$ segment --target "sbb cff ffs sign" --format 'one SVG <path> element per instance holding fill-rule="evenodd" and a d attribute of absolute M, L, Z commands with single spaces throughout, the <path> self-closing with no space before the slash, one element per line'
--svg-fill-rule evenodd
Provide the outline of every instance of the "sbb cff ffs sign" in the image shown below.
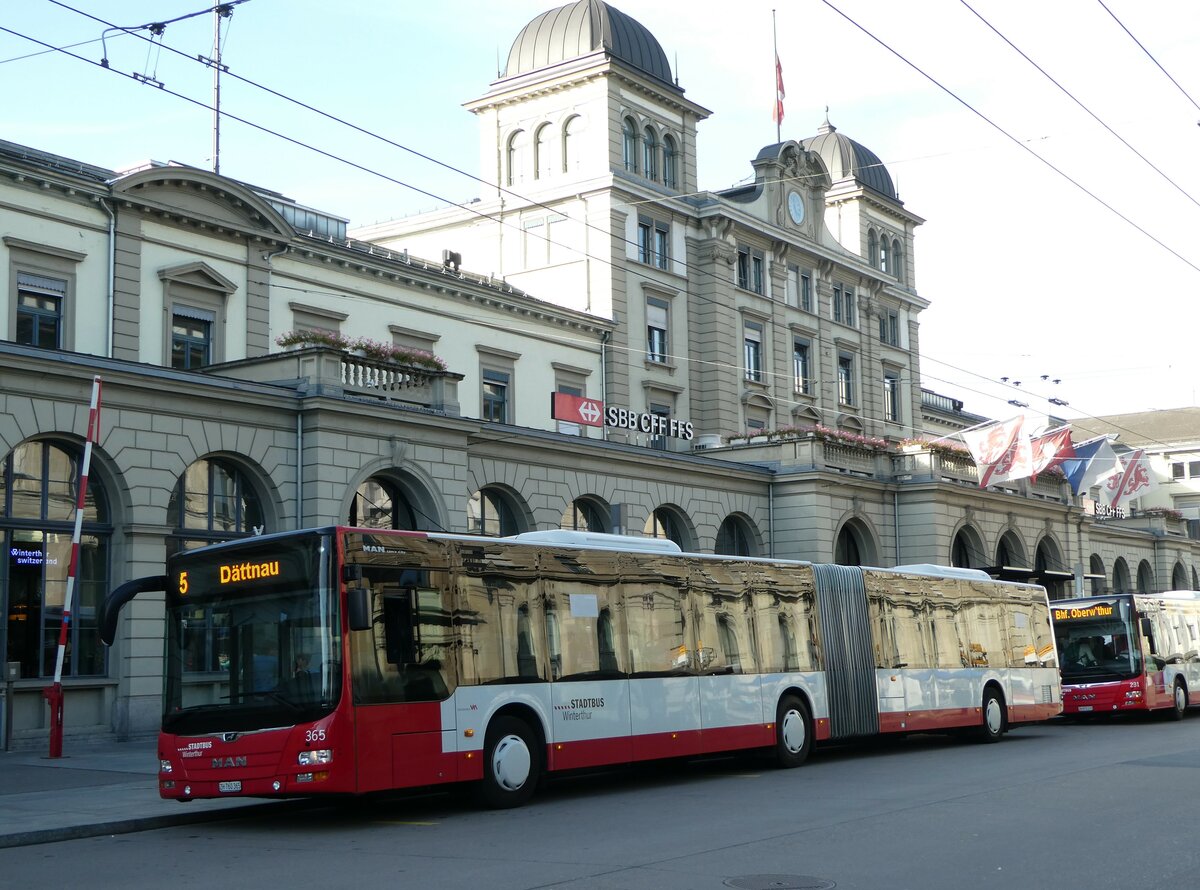
<path fill-rule="evenodd" d="M 555 392 L 552 396 L 551 414 L 552 418 L 566 422 L 597 427 L 603 427 L 603 401 L 563 393 Z"/>
<path fill-rule="evenodd" d="M 552 394 L 551 416 L 557 420 L 589 426 L 619 428 L 659 436 L 665 436 L 691 440 L 694 434 L 692 423 L 646 412 L 637 412 L 624 408 L 612 406 L 605 407 L 603 401 L 556 392 Z"/>

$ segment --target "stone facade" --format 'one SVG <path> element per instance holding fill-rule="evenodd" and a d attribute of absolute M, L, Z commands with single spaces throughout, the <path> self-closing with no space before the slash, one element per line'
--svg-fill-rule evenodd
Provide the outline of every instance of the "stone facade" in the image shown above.
<path fill-rule="evenodd" d="M 100 431 L 92 462 L 86 553 L 65 684 L 67 733 L 73 737 L 150 734 L 158 724 L 163 652 L 163 600 L 141 595 L 124 611 L 111 652 L 95 643 L 96 609 L 105 591 L 132 579 L 159 574 L 174 548 L 261 532 L 348 523 L 499 534 L 579 525 L 601 531 L 668 535 L 689 551 L 882 565 L 953 562 L 1041 580 L 1056 597 L 1080 589 L 1163 589 L 1200 567 L 1200 543 L 1170 516 L 1098 520 L 1056 475 L 980 490 L 971 459 L 933 447 L 901 448 L 901 441 L 924 429 L 939 436 L 978 422 L 956 402 L 919 390 L 919 314 L 927 305 L 915 290 L 913 238 L 921 219 L 905 208 L 879 170 L 856 167 L 866 149 L 826 127 L 814 138 L 765 147 L 752 161 L 753 184 L 727 192 L 701 192 L 696 181 L 697 125 L 709 114 L 674 85 L 631 66 L 616 48 L 601 47 L 547 67 L 514 70 L 468 107 L 481 118 L 481 170 L 495 187 L 476 204 L 346 235 L 345 220 L 205 171 L 159 163 L 122 173 L 0 142 L 0 264 L 7 270 L 0 340 L 0 533 L 10 557 L 0 570 L 0 653 L 19 664 L 10 744 L 44 744 L 48 715 L 40 693 L 51 677 L 71 523 L 93 376 L 103 379 Z M 663 412 L 694 425 L 694 437 L 583 426 L 550 415 L 555 390 L 591 397 L 634 413 Z M 297 328 L 436 352 L 446 368 L 375 359 L 323 344 L 281 349 L 276 338 Z M 651 310 L 665 309 L 665 356 L 647 352 Z M 797 375 L 797 343 L 808 344 L 810 369 Z M 653 176 L 645 169 L 647 127 L 656 149 Z M 882 380 L 891 372 L 899 388 L 887 403 Z M 762 365 L 748 367 L 755 336 Z M 668 136 L 674 176 L 664 173 Z M 18 565 L 13 548 L 37 554 Z M 534 167 L 536 146 L 551 154 Z"/>

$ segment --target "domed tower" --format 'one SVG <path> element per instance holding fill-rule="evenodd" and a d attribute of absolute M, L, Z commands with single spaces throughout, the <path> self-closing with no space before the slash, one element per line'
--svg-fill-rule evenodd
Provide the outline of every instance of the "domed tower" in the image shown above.
<path fill-rule="evenodd" d="M 905 209 L 886 166 L 874 152 L 838 131 L 826 118 L 816 135 L 802 140 L 801 146 L 821 157 L 832 180 L 832 186 L 826 194 L 826 226 L 844 248 L 864 258 L 874 268 L 896 279 L 897 283 L 911 290 L 915 289 L 912 259 L 913 232 L 924 220 Z"/>
<path fill-rule="evenodd" d="M 710 112 L 685 98 L 659 41 L 639 22 L 602 0 L 579 0 L 538 15 L 521 30 L 511 47 L 504 72 L 484 96 L 465 105 L 480 118 L 482 176 L 523 194 L 578 182 L 611 172 L 628 174 L 674 194 L 696 189 L 695 130 L 697 122 Z"/>

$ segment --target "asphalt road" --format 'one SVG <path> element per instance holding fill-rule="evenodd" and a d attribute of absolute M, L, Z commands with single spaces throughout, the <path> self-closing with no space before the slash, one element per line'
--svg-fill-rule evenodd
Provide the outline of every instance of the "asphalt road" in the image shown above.
<path fill-rule="evenodd" d="M 566 890 L 703 890 L 733 886 L 750 890 L 888 890 L 1194 888 L 1200 879 L 1200 714 L 1180 723 L 1141 719 L 1100 725 L 1055 723 L 1019 729 L 994 746 L 929 736 L 818 750 L 805 767 L 782 772 L 742 758 L 664 765 L 556 780 L 522 810 L 481 811 L 467 794 L 437 794 L 318 804 L 297 811 L 134 834 L 0 850 L 0 888 L 27 888 L 62 883 L 89 887 L 430 888 L 562 888 Z"/>

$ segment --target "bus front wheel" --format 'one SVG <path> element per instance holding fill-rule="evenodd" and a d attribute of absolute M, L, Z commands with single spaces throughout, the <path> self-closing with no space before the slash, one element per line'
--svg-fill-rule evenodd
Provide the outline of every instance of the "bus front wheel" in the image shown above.
<path fill-rule="evenodd" d="M 484 774 L 480 791 L 484 803 L 493 808 L 509 808 L 522 805 L 532 796 L 541 775 L 541 756 L 535 734 L 524 720 L 510 716 L 500 716 L 493 720 L 487 730 L 484 749 Z"/>
<path fill-rule="evenodd" d="M 984 690 L 982 705 L 982 721 L 978 729 L 977 737 L 980 741 L 990 743 L 999 741 L 1005 729 L 1005 723 L 1004 706 L 1000 696 L 995 689 L 988 688 Z"/>
<path fill-rule="evenodd" d="M 787 695 L 781 699 L 777 709 L 776 729 L 775 760 L 780 767 L 787 768 L 799 767 L 805 762 L 811 749 L 811 716 L 805 702 L 797 696 Z"/>

